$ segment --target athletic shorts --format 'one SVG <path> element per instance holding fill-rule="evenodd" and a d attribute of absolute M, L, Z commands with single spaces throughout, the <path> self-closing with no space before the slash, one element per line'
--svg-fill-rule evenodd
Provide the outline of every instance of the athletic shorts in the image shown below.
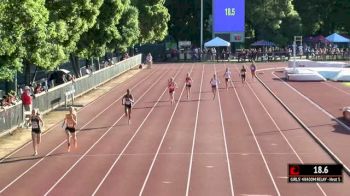
<path fill-rule="evenodd" d="M 125 106 L 124 104 L 125 108 L 131 109 L 132 105 L 130 104 L 125 104 Z"/>
<path fill-rule="evenodd" d="M 229 80 L 229 78 L 225 78 L 225 81 L 228 82 Z"/>
<path fill-rule="evenodd" d="M 69 133 L 73 133 L 77 130 L 73 127 L 66 127 L 66 129 L 64 130 L 71 132 Z"/>
<path fill-rule="evenodd" d="M 191 88 L 191 84 L 186 84 L 186 87 Z"/>
<path fill-rule="evenodd" d="M 216 89 L 217 88 L 216 85 L 212 85 L 213 90 L 215 88 Z"/>
<path fill-rule="evenodd" d="M 175 90 L 176 89 L 169 89 L 169 93 L 173 93 Z"/>
<path fill-rule="evenodd" d="M 245 74 L 242 74 L 241 77 L 244 78 L 245 78 Z"/>
<path fill-rule="evenodd" d="M 39 134 L 41 133 L 41 130 L 37 128 L 33 129 L 32 128 L 32 133 Z"/>

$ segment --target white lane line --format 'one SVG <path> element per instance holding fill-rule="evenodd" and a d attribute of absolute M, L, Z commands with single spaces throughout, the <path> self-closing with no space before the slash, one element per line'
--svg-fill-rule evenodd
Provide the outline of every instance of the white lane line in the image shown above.
<path fill-rule="evenodd" d="M 178 100 L 177 101 L 176 105 L 173 111 L 169 121 L 167 125 L 164 133 L 161 140 L 157 150 L 154 156 L 148 172 L 145 179 L 144 178 L 144 182 L 139 193 L 139 196 L 141 196 L 142 195 L 149 178 L 150 175 L 152 171 L 156 160 L 160 150 L 163 144 L 165 138 L 167 134 L 171 124 L 176 112 L 182 96 L 184 91 L 186 87 L 186 84 L 184 84 L 180 95 Z M 190 72 L 191 74 L 193 69 L 193 64 Z"/>
<path fill-rule="evenodd" d="M 303 94 L 286 82 L 282 80 L 279 76 L 278 76 L 274 74 L 276 73 L 272 72 L 273 75 L 278 78 L 278 80 L 282 81 L 283 83 L 284 84 L 290 88 L 299 95 L 309 102 L 333 120 L 340 124 L 342 126 L 348 131 L 350 131 L 350 127 L 345 124 L 336 118 L 331 114 L 324 109 L 316 103 Z"/>
<path fill-rule="evenodd" d="M 99 137 L 97 141 L 78 159 L 60 178 L 56 181 L 54 185 L 52 185 L 48 191 L 44 194 L 46 196 L 53 190 L 74 167 L 95 147 L 96 143 L 97 144 L 103 139 L 105 135 L 110 132 L 119 121 L 123 118 L 124 118 L 124 114 L 122 114 L 113 124 L 103 135 Z M 148 90 L 144 92 L 135 103 L 136 104 L 155 86 L 159 81 L 162 77 L 160 77 L 147 89 Z M 162 76 L 165 75 L 164 73 Z M 155 107 L 154 105 L 153 107 Z"/>
<path fill-rule="evenodd" d="M 19 148 L 2 158 L 0 159 L 0 163 L 4 162 L 7 159 L 27 146 L 33 143 L 30 141 L 26 143 Z M 111 93 L 104 93 L 104 94 L 100 96 L 96 99 L 89 103 L 78 111 L 78 113 L 80 113 L 87 108 L 88 108 L 89 105 L 91 105 L 102 98 L 110 94 Z M 49 133 L 55 128 L 62 124 L 62 121 L 59 122 L 55 124 L 42 134 L 42 136 L 43 136 Z M 154 69 L 147 77 L 146 77 L 137 83 L 133 88 L 138 86 L 142 82 L 147 79 L 151 76 L 152 76 L 155 71 Z M 116 88 L 121 86 L 119 84 L 111 89 L 111 91 Z M 127 84 L 128 83 L 123 83 L 123 85 Z M 114 103 L 115 102 L 111 103 L 114 104 Z"/>
<path fill-rule="evenodd" d="M 270 113 L 255 92 L 252 88 L 250 84 L 248 84 L 248 86 L 250 90 L 254 95 L 266 113 L 269 117 L 270 119 L 273 123 L 276 128 L 288 145 L 292 150 L 295 155 L 296 155 L 300 162 L 304 164 L 304 162 L 298 154 L 287 138 Z M 320 185 L 321 184 L 317 183 L 318 188 L 319 188 L 323 195 L 327 195 Z"/>
<path fill-rule="evenodd" d="M 189 194 L 190 180 L 191 180 L 192 166 L 193 162 L 194 150 L 196 139 L 198 123 L 199 110 L 200 106 L 201 98 L 202 89 L 204 74 L 204 63 L 202 66 L 202 73 L 200 87 L 199 91 L 198 100 L 197 108 L 195 122 L 193 138 L 191 152 L 190 160 L 189 165 L 188 175 L 186 189 L 186 196 L 190 195 Z"/>
<path fill-rule="evenodd" d="M 332 85 L 327 82 L 323 82 L 322 84 L 326 84 L 326 85 L 339 91 L 345 94 L 350 95 L 350 93 L 336 86 Z"/>
<path fill-rule="evenodd" d="M 155 104 L 151 109 L 142 122 L 133 135 L 125 146 L 121 152 L 110 167 L 107 172 L 98 185 L 92 194 L 93 196 L 96 195 L 96 194 L 111 172 L 112 170 L 120 159 L 137 134 L 141 129 L 148 118 L 160 101 L 164 95 L 167 90 L 167 88 L 165 88 L 163 92 L 158 99 Z M 175 79 L 180 72 L 180 71 L 183 67 L 183 64 L 177 71 L 176 75 L 174 77 Z"/>
<path fill-rule="evenodd" d="M 222 110 L 220 94 L 220 90 L 218 88 L 218 99 L 220 114 L 221 124 L 223 137 L 224 139 L 224 143 L 226 156 L 228 172 L 229 176 L 230 185 L 231 195 L 234 196 L 233 180 L 232 177 L 231 166 L 229 157 L 228 152 L 227 142 L 226 135 L 226 129 L 224 123 Z M 214 71 L 217 76 L 218 76 L 215 63 L 214 66 Z M 233 87 L 233 82 L 232 85 Z"/>
<path fill-rule="evenodd" d="M 243 105 L 236 89 L 237 88 L 233 88 L 238 101 L 243 112 L 244 116 L 252 134 L 262 158 L 266 168 L 267 168 L 267 170 L 271 179 L 277 194 L 279 196 L 281 195 L 274 179 L 271 172 L 265 157 L 262 151 L 259 143 L 257 139 L 253 129 L 251 125 L 250 121 L 247 115 Z M 233 85 L 234 85 L 232 81 L 231 79 L 232 86 Z"/>
<path fill-rule="evenodd" d="M 0 194 L 10 187 L 13 184 L 17 181 L 32 169 L 46 158 L 48 157 L 61 146 L 65 143 L 66 143 L 66 140 L 64 140 L 57 146 L 44 156 L 40 159 L 34 164 L 12 181 L 6 186 L 0 190 Z M 120 101 L 120 99 L 124 96 L 120 96 L 117 100 L 112 103 L 106 108 L 95 116 L 89 121 L 82 126 L 79 130 L 80 130 L 84 128 L 92 122 L 103 113 L 108 109 L 114 104 L 118 101 Z M 132 87 L 131 89 L 137 88 L 136 87 L 140 84 L 145 80 L 145 78 Z M 77 131 L 78 134 L 81 131 Z M 167 70 L 166 74 L 168 72 Z M 148 78 L 150 77 L 145 77 Z"/>

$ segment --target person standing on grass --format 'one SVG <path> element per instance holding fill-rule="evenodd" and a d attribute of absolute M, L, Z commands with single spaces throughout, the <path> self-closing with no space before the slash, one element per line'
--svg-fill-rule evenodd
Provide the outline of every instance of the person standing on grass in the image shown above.
<path fill-rule="evenodd" d="M 186 79 L 185 80 L 187 93 L 187 97 L 188 101 L 190 99 L 190 95 L 191 91 L 192 81 L 193 81 L 190 75 L 190 73 L 187 73 Z"/>
<path fill-rule="evenodd" d="M 242 83 L 244 83 L 246 78 L 246 69 L 244 65 L 242 65 L 242 67 L 240 71 L 241 79 L 242 79 Z"/>
<path fill-rule="evenodd" d="M 232 75 L 231 70 L 230 72 L 229 68 L 226 68 L 224 75 L 226 87 L 226 90 L 228 90 L 228 83 L 231 79 Z"/>
<path fill-rule="evenodd" d="M 252 63 L 250 67 L 252 78 L 253 80 L 256 76 L 256 66 L 254 61 L 252 61 Z"/>
<path fill-rule="evenodd" d="M 125 113 L 125 117 L 128 117 L 128 124 L 130 124 L 131 120 L 131 114 L 132 106 L 134 102 L 134 98 L 133 97 L 130 93 L 130 91 L 131 90 L 127 89 L 127 93 L 124 96 L 122 100 L 122 105 L 124 105 Z"/>
<path fill-rule="evenodd" d="M 217 78 L 216 73 L 215 75 L 214 73 L 213 78 L 211 78 L 210 82 L 211 88 L 212 86 L 213 100 L 214 100 L 216 96 L 217 89 L 220 82 Z"/>
<path fill-rule="evenodd" d="M 175 102 L 174 96 L 175 92 L 175 88 L 177 88 L 177 86 L 176 82 L 175 82 L 173 77 L 171 77 L 168 81 L 168 87 L 169 93 L 171 104 L 172 106 Z"/>
<path fill-rule="evenodd" d="M 67 140 L 68 147 L 67 151 L 70 152 L 71 147 L 70 138 L 71 140 L 71 135 L 73 135 L 73 139 L 74 147 L 77 148 L 77 143 L 76 128 L 75 128 L 77 124 L 77 116 L 74 108 L 72 107 L 70 107 L 69 110 L 69 114 L 66 114 L 65 118 L 62 125 L 63 128 L 65 124 L 66 125 L 65 132 L 66 130 Z"/>
<path fill-rule="evenodd" d="M 36 156 L 38 153 L 38 147 L 41 141 L 41 131 L 44 126 L 43 120 L 42 120 L 38 111 L 38 110 L 33 109 L 30 118 L 30 123 L 32 127 L 32 137 L 33 147 L 34 151 L 33 156 Z M 41 122 L 41 126 L 40 124 Z"/>

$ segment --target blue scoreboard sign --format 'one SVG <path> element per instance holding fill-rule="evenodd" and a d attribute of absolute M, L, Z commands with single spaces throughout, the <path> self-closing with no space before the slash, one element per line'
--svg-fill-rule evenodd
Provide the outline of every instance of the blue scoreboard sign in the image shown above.
<path fill-rule="evenodd" d="M 245 0 L 213 0 L 213 15 L 214 20 L 213 29 L 214 33 L 243 33 L 245 30 Z"/>

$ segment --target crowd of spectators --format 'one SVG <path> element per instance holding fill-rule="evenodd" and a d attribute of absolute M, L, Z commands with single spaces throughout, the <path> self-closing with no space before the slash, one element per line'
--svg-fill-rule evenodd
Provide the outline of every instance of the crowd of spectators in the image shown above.
<path fill-rule="evenodd" d="M 3 96 L 0 100 L 0 105 L 1 109 L 14 105 L 18 102 L 18 100 L 14 92 L 12 91 L 6 95 Z"/>
<path fill-rule="evenodd" d="M 305 45 L 303 51 L 302 49 L 302 54 L 300 54 L 301 48 L 297 49 L 299 50 L 299 56 L 305 55 L 307 59 L 320 60 L 345 60 L 350 58 L 350 49 L 348 48 L 340 48 L 332 45 L 328 45 L 324 47 L 312 47 Z"/>
<path fill-rule="evenodd" d="M 285 60 L 289 60 L 292 55 L 292 49 L 287 47 L 285 48 L 271 47 L 267 47 L 269 48 L 256 48 L 246 49 L 236 52 L 235 56 L 239 62 L 248 60 L 249 61 L 266 61 Z"/>

